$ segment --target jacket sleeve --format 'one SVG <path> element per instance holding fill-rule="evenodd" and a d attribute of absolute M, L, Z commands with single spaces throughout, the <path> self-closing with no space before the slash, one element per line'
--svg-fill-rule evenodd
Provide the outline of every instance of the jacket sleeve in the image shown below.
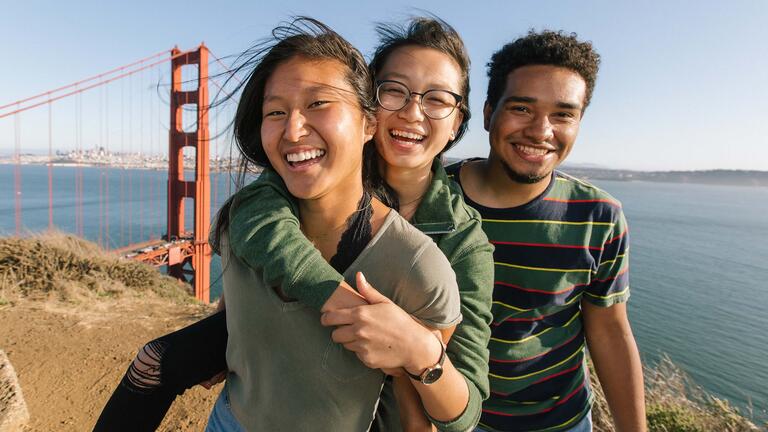
<path fill-rule="evenodd" d="M 482 230 L 479 216 L 461 225 L 456 234 L 463 236 L 454 250 L 448 257 L 457 278 L 460 293 L 462 321 L 457 327 L 447 347 L 447 354 L 458 371 L 465 377 L 469 390 L 469 401 L 464 413 L 459 417 L 449 422 L 441 422 L 431 419 L 439 430 L 448 432 L 472 430 L 480 420 L 482 402 L 489 397 L 488 362 L 489 352 L 487 347 L 490 336 L 491 310 L 494 271 L 493 262 L 493 247 Z"/>
<path fill-rule="evenodd" d="M 298 218 L 298 207 L 282 180 L 273 170 L 265 169 L 259 178 L 241 190 L 233 197 L 229 213 L 229 224 L 228 233 L 232 251 L 236 256 L 253 269 L 262 272 L 265 281 L 271 286 L 280 286 L 287 297 L 296 299 L 309 306 L 319 310 L 343 280 L 342 276 L 326 262 L 320 253 L 301 231 Z"/>

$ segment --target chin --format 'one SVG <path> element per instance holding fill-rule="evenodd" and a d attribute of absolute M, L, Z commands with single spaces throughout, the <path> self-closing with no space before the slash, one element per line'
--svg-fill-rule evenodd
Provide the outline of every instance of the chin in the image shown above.
<path fill-rule="evenodd" d="M 543 173 L 539 172 L 520 172 L 515 170 L 508 165 L 507 164 L 503 164 L 504 169 L 509 179 L 516 183 L 525 184 L 535 184 L 547 178 L 552 174 L 552 169 L 548 172 Z"/>
<path fill-rule="evenodd" d="M 286 187 L 291 195 L 297 199 L 302 200 L 311 199 L 315 197 L 319 194 L 317 190 L 317 184 L 305 184 L 302 182 L 286 182 Z"/>

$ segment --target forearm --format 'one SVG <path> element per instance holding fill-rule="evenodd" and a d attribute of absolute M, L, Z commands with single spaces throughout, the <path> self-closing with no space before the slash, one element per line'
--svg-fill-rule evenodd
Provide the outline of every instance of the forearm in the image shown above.
<path fill-rule="evenodd" d="M 616 427 L 619 432 L 646 431 L 644 392 L 641 359 L 630 327 L 627 321 L 606 325 L 596 326 L 594 320 L 585 319 L 585 323 L 589 323 L 585 331 L 589 352 L 615 422 Z M 612 307 L 624 307 L 624 305 L 616 305 Z"/>
<path fill-rule="evenodd" d="M 443 372 L 440 378 L 432 384 L 424 384 L 411 378 L 411 382 L 418 393 L 426 413 L 432 418 L 439 422 L 450 422 L 460 417 L 465 411 L 469 402 L 469 391 L 467 383 L 463 376 L 454 366 L 450 359 L 447 355 L 442 366 Z M 427 331 L 424 338 L 414 349 L 416 358 L 404 368 L 410 373 L 416 375 L 437 363 L 440 358 L 442 349 L 436 336 Z"/>
<path fill-rule="evenodd" d="M 397 403 L 400 421 L 402 429 L 406 432 L 427 431 L 433 431 L 434 429 L 431 423 L 424 412 L 424 408 L 417 392 L 407 376 L 406 375 L 393 377 L 393 388 Z"/>
<path fill-rule="evenodd" d="M 319 310 L 337 289 L 344 278 L 328 264 L 320 253 L 301 231 L 297 215 L 297 209 L 281 180 L 275 174 L 266 169 L 260 179 L 240 191 L 233 199 L 229 213 L 229 237 L 233 252 L 251 268 L 261 271 L 266 281 L 272 286 L 280 286 L 287 297 L 296 299 Z"/>
<path fill-rule="evenodd" d="M 447 354 L 454 367 L 463 376 L 468 392 L 468 402 L 464 411 L 459 417 L 454 417 L 448 422 L 440 422 L 433 418 L 433 422 L 440 430 L 451 431 L 463 431 L 470 430 L 476 426 L 481 414 L 482 401 L 489 396 L 488 369 L 488 342 L 490 337 L 491 307 L 493 284 L 493 249 L 484 236 L 475 234 L 479 239 L 472 244 L 464 243 L 465 247 L 450 254 L 450 261 L 456 275 L 460 293 L 462 318 L 447 346 Z M 462 227 L 461 232 L 468 237 L 472 229 L 480 231 L 480 226 L 478 222 L 472 228 Z"/>

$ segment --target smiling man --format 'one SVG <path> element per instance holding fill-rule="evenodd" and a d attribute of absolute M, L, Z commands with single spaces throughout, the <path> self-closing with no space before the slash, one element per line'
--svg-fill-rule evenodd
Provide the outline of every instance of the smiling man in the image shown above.
<path fill-rule="evenodd" d="M 509 44 L 493 55 L 489 67 L 489 83 L 483 123 L 489 133 L 490 149 L 488 159 L 468 161 L 449 168 L 464 190 L 466 202 L 481 212 L 484 230 L 495 247 L 495 279 L 489 377 L 492 393 L 484 405 L 480 431 L 591 431 L 591 394 L 584 352 L 588 348 L 619 431 L 645 431 L 642 367 L 627 317 L 626 302 L 629 297 L 627 226 L 619 202 L 596 187 L 555 170 L 573 148 L 584 112 L 591 99 L 600 59 L 590 43 L 578 41 L 574 35 L 546 31 L 530 34 Z"/>

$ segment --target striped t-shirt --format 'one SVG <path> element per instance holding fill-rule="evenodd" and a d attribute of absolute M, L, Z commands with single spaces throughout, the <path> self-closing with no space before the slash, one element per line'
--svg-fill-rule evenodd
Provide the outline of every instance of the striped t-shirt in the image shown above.
<path fill-rule="evenodd" d="M 498 209 L 482 206 L 465 195 L 465 201 L 480 212 L 484 230 L 494 246 L 495 282 L 493 297 L 489 369 L 491 397 L 484 403 L 480 427 L 492 431 L 562 431 L 576 424 L 590 409 L 591 395 L 584 357 L 585 339 L 582 324 L 580 301 L 606 307 L 629 298 L 627 225 L 618 201 L 593 185 L 556 171 L 547 190 L 534 200 L 519 207 Z M 447 170 L 459 183 L 457 164 Z"/>

